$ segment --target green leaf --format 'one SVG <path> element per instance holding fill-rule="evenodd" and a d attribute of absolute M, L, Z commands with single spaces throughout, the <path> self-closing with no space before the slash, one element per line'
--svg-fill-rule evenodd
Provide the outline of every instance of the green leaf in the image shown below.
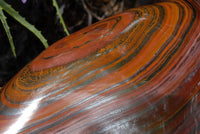
<path fill-rule="evenodd" d="M 52 0 L 53 4 L 53 5 L 56 9 L 56 12 L 59 18 L 60 18 L 60 22 L 62 25 L 66 34 L 69 35 L 70 35 L 67 29 L 62 16 L 59 10 L 58 4 L 57 4 L 56 0 Z"/>
<path fill-rule="evenodd" d="M 38 30 L 34 27 L 35 26 L 29 23 L 29 22 L 24 19 L 26 18 L 24 18 L 20 15 L 19 14 L 19 13 L 8 4 L 4 1 L 2 0 L 0 0 L 0 7 L 4 10 L 15 19 L 24 26 L 38 37 L 43 44 L 46 49 L 48 46 L 47 40 L 45 39 L 41 33 L 42 32 Z"/>
<path fill-rule="evenodd" d="M 0 8 L 0 18 L 4 28 L 8 37 L 11 48 L 12 51 L 15 58 L 18 57 L 16 55 L 15 48 L 12 36 L 10 32 L 10 29 L 8 25 L 6 20 L 6 16 L 4 14 L 2 10 L 2 8 Z"/>

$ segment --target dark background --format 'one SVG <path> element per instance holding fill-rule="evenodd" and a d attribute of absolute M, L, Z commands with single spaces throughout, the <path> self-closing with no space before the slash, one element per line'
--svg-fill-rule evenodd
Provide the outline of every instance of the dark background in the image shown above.
<path fill-rule="evenodd" d="M 33 59 L 40 53 L 44 50 L 44 46 L 36 36 L 20 24 L 14 19 L 4 12 L 7 18 L 8 25 L 10 26 L 10 30 L 13 37 L 15 47 L 16 47 L 17 58 L 14 58 L 10 46 L 7 36 L 3 27 L 0 22 L 0 86 L 2 86 L 20 70 L 24 66 Z M 59 7 L 63 8 L 62 16 L 70 33 L 72 33 L 80 29 L 107 17 L 120 12 L 127 9 L 153 3 L 159 0 L 84 0 L 84 2 L 81 0 L 57 0 Z M 28 0 L 24 5 L 21 0 L 4 0 L 8 3 L 24 17 L 25 17 L 27 21 L 34 25 L 38 29 L 42 32 L 43 36 L 47 39 L 49 45 L 66 36 L 57 16 L 56 15 L 56 11 L 52 4 L 52 0 Z"/>

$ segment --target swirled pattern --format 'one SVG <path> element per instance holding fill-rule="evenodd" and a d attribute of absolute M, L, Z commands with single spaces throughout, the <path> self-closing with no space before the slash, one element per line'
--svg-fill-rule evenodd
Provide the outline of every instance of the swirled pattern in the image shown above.
<path fill-rule="evenodd" d="M 37 58 L 27 65 L 1 89 L 0 100 L 0 133 L 27 133 L 31 134 L 46 133 L 116 133 L 128 134 L 135 133 L 181 133 L 200 133 L 200 24 L 200 5 L 198 1 L 192 1 L 172 0 L 174 1 L 158 3 L 153 5 L 132 9 L 99 22 L 83 29 L 57 42 L 40 54 Z"/>

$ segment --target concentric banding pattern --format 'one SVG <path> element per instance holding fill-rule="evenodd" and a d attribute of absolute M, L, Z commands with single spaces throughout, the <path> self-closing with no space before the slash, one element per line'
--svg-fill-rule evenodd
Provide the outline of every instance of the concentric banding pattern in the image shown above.
<path fill-rule="evenodd" d="M 18 124 L 17 132 L 26 133 L 184 133 L 200 133 L 200 34 L 200 7 L 197 3 L 189 1 L 171 1 L 138 8 L 127 11 L 104 20 L 83 29 L 57 42 L 43 52 L 34 60 L 23 69 L 1 90 L 0 113 L 0 133 L 9 132 Z M 27 116 L 27 120 L 21 119 Z"/>

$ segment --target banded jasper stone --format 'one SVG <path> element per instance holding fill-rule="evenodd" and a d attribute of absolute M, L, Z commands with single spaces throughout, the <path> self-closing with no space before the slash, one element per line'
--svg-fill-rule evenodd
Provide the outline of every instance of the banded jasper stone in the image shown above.
<path fill-rule="evenodd" d="M 71 134 L 84 133 L 88 134 L 93 133 L 107 133 L 111 134 L 116 133 L 129 134 L 136 133 L 181 133 L 200 133 L 200 2 L 197 0 L 173 0 L 133 9 L 124 12 L 113 16 L 83 29 L 71 35 L 60 40 L 41 53 L 40 55 L 27 65 L 2 88 L 0 94 L 0 133 L 10 134 L 17 133 L 27 133 L 31 134 L 46 133 L 60 133 Z"/>

